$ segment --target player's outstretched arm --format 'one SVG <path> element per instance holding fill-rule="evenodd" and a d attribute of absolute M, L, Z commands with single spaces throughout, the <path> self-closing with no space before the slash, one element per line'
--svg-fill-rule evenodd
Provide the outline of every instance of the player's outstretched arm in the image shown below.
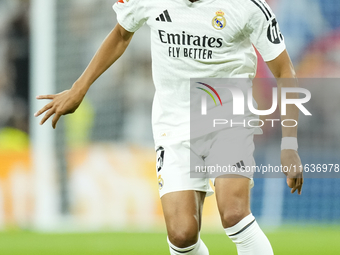
<path fill-rule="evenodd" d="M 293 65 L 286 50 L 277 57 L 277 58 L 267 63 L 268 66 L 273 74 L 277 80 L 279 91 L 279 99 L 281 99 L 281 87 L 297 87 L 297 81 L 296 76 Z M 301 193 L 303 182 L 303 170 L 300 158 L 298 154 L 297 150 L 291 149 L 283 149 L 281 152 L 281 162 L 282 166 L 292 171 L 284 173 L 287 175 L 287 184 L 291 189 L 291 193 L 294 193 L 297 189 L 299 196 Z M 287 115 L 281 115 L 281 120 L 286 120 L 292 119 L 298 121 L 299 113 L 299 109 L 294 105 L 287 105 Z M 282 127 L 282 137 L 286 139 L 290 139 L 294 143 L 295 138 L 297 138 L 297 126 L 295 127 Z M 298 93 L 289 93 L 290 98 L 298 98 Z M 280 107 L 282 102 L 279 102 Z"/>
<path fill-rule="evenodd" d="M 109 68 L 124 52 L 131 40 L 134 33 L 125 30 L 123 27 L 118 24 L 110 33 L 103 42 L 88 66 L 84 72 L 70 89 L 54 95 L 41 95 L 36 98 L 40 100 L 43 99 L 53 100 L 47 104 L 35 114 L 36 118 L 45 112 L 47 112 L 41 121 L 40 125 L 44 124 L 54 113 L 55 115 L 52 121 L 52 127 L 55 129 L 60 116 L 72 113 L 78 108 L 82 101 L 88 90 L 95 80 Z"/>

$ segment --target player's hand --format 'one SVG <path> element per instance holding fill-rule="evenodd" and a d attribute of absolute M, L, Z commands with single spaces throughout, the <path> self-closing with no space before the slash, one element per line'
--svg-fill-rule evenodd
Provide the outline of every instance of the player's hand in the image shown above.
<path fill-rule="evenodd" d="M 298 194 L 301 195 L 302 188 L 303 184 L 303 169 L 300 158 L 297 151 L 293 150 L 282 150 L 281 153 L 281 163 L 284 170 L 289 170 L 285 173 L 287 177 L 287 184 L 291 189 L 291 193 L 293 193 L 297 190 Z"/>
<path fill-rule="evenodd" d="M 48 119 L 54 114 L 55 114 L 52 121 L 52 127 L 55 129 L 58 121 L 62 115 L 66 115 L 72 113 L 74 113 L 81 103 L 85 95 L 73 88 L 69 89 L 71 90 L 66 90 L 58 94 L 52 95 L 43 95 L 37 96 L 37 99 L 40 100 L 44 99 L 53 100 L 47 104 L 35 114 L 35 118 L 46 112 L 45 116 L 43 118 L 40 123 L 42 126 L 46 121 Z"/>

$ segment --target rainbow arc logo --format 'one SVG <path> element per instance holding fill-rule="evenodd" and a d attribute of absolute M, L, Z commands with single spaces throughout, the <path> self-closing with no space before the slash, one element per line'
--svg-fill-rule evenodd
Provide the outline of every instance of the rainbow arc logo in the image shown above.
<path fill-rule="evenodd" d="M 221 106 L 222 106 L 222 102 L 220 97 L 216 90 L 211 86 L 207 84 L 200 82 L 196 82 L 199 84 L 205 86 L 211 90 L 217 97 L 219 100 Z M 197 88 L 206 92 L 213 100 L 216 106 L 217 106 L 217 103 L 212 93 L 206 89 L 199 87 L 197 87 Z"/>

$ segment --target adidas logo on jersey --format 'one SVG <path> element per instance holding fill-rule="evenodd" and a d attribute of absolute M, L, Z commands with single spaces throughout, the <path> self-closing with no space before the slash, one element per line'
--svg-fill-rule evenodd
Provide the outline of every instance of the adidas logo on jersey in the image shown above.
<path fill-rule="evenodd" d="M 168 12 L 168 10 L 164 10 L 163 13 L 160 14 L 156 19 L 156 21 L 167 22 L 172 22 L 172 21 Z"/>

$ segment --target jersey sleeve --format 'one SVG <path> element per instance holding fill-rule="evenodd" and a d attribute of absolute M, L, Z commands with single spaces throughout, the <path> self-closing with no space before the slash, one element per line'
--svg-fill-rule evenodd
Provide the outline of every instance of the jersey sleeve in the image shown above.
<path fill-rule="evenodd" d="M 263 0 L 251 0 L 252 8 L 251 14 L 248 25 L 249 25 L 251 29 L 250 38 L 251 41 L 266 62 L 273 60 L 281 54 L 286 48 L 283 35 L 281 33 L 276 17 L 267 3 Z"/>
<path fill-rule="evenodd" d="M 117 20 L 120 25 L 125 29 L 130 32 L 134 32 L 138 30 L 145 23 L 147 19 L 145 16 L 145 9 L 143 5 L 141 0 L 118 0 L 113 6 L 113 10 L 116 12 L 117 16 Z"/>

